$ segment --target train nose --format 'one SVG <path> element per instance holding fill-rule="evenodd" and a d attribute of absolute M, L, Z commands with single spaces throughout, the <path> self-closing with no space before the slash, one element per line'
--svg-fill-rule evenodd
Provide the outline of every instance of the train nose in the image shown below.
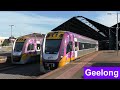
<path fill-rule="evenodd" d="M 53 70 L 57 68 L 59 66 L 57 65 L 59 64 L 55 63 L 50 62 L 52 63 L 45 62 L 47 63 L 44 63 L 44 68 L 47 70 Z"/>

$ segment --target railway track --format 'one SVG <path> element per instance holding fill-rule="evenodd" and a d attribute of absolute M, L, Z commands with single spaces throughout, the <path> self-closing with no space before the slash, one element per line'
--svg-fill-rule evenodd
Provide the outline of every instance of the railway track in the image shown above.
<path fill-rule="evenodd" d="M 0 67 L 0 72 L 3 71 L 9 70 L 15 68 L 19 66 L 16 65 L 6 65 L 2 67 Z"/>
<path fill-rule="evenodd" d="M 34 77 L 38 76 L 44 73 L 40 72 L 40 66 L 39 62 L 35 63 L 33 63 L 22 65 L 15 65 L 11 63 L 11 58 L 10 60 L 11 54 L 8 52 L 0 52 L 0 57 L 7 57 L 7 58 L 6 62 L 2 63 L 0 63 L 0 79 L 34 79 Z"/>
<path fill-rule="evenodd" d="M 38 76 L 45 74 L 41 72 L 40 71 L 40 64 L 38 63 L 30 63 L 32 64 L 20 65 L 11 65 L 13 64 L 9 65 L 4 65 L 4 66 L 0 68 L 0 79 L 33 79 Z"/>

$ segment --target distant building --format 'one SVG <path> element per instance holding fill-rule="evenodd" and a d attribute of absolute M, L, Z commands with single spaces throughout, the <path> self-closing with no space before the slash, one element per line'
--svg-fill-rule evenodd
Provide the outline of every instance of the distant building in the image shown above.
<path fill-rule="evenodd" d="M 5 39 L 1 39 L 0 37 L 0 47 L 2 45 Z"/>

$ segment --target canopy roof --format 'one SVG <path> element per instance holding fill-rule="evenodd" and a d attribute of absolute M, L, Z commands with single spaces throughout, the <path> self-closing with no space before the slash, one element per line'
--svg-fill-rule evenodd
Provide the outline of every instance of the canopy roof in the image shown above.
<path fill-rule="evenodd" d="M 89 19 L 82 16 L 75 16 L 77 17 L 73 17 L 67 21 L 57 27 L 52 30 L 52 31 L 56 31 L 60 30 L 73 32 L 79 34 L 86 36 L 99 41 L 104 40 L 108 40 L 109 38 L 109 27 L 106 26 L 101 24 Z"/>

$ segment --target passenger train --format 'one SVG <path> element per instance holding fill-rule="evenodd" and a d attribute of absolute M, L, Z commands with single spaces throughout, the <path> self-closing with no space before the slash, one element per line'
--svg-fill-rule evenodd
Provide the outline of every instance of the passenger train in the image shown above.
<path fill-rule="evenodd" d="M 80 57 L 89 53 L 91 53 L 97 51 L 98 51 L 98 41 L 92 39 L 78 34 L 67 31 L 52 31 L 47 34 L 46 35 L 43 42 L 42 49 L 42 61 L 41 61 L 45 70 L 53 70 L 59 67 L 61 67 L 78 58 L 79 57 Z"/>
<path fill-rule="evenodd" d="M 12 63 L 15 64 L 25 64 L 31 62 L 33 62 L 40 59 L 40 54 L 41 46 L 44 36 L 42 34 L 34 33 L 33 34 L 29 34 L 29 35 L 22 36 L 16 39 L 13 45 L 12 56 Z"/>

